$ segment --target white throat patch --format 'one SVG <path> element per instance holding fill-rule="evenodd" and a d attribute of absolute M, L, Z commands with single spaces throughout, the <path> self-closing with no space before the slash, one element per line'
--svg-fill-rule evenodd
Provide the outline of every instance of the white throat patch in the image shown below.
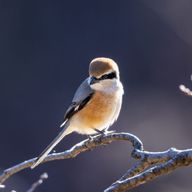
<path fill-rule="evenodd" d="M 108 93 L 111 93 L 118 90 L 120 87 L 119 88 L 120 84 L 120 81 L 117 79 L 105 79 L 107 80 L 102 80 L 97 83 L 90 85 L 90 86 L 93 90 L 100 91 Z"/>

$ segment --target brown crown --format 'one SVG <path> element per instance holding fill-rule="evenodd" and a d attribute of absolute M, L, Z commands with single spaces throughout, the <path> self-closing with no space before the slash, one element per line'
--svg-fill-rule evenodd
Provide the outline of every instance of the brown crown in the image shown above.
<path fill-rule="evenodd" d="M 96 58 L 91 61 L 89 68 L 89 75 L 91 76 L 100 77 L 100 76 L 109 72 L 116 71 L 118 73 L 119 69 L 118 71 L 118 67 L 116 63 L 116 62 L 109 58 L 106 58 L 102 57 L 100 58 Z"/>

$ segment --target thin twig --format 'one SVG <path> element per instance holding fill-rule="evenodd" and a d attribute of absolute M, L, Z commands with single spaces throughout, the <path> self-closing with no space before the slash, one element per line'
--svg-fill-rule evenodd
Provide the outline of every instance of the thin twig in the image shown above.
<path fill-rule="evenodd" d="M 189 96 L 192 96 L 192 91 L 184 85 L 180 85 L 179 87 L 181 91 L 185 94 Z"/>
<path fill-rule="evenodd" d="M 0 185 L 0 188 L 5 188 L 5 185 Z"/>
<path fill-rule="evenodd" d="M 44 181 L 45 180 L 48 178 L 48 174 L 47 173 L 43 173 L 38 180 L 31 185 L 30 189 L 27 190 L 27 192 L 34 192 L 36 188 L 40 186 Z"/>
<path fill-rule="evenodd" d="M 192 91 L 184 85 L 180 85 L 179 87 L 181 91 L 185 94 L 189 96 L 192 96 Z M 192 82 L 192 74 L 190 78 L 191 80 Z"/>

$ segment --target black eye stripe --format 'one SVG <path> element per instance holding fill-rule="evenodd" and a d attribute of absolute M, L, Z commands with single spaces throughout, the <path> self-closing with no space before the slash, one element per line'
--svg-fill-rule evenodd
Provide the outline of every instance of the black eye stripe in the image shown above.
<path fill-rule="evenodd" d="M 111 79 L 117 78 L 117 76 L 116 72 L 112 72 L 108 74 L 106 74 L 104 75 L 99 78 L 97 78 L 93 76 L 91 77 L 90 81 L 90 85 L 93 84 L 98 83 L 100 80 Z"/>
<path fill-rule="evenodd" d="M 104 75 L 99 78 L 100 80 L 109 79 L 117 78 L 117 76 L 116 72 L 112 72 L 108 74 L 106 74 Z"/>

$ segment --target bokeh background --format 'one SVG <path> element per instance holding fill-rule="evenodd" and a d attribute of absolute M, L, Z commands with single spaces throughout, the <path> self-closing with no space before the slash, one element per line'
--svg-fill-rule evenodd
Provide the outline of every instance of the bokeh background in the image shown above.
<path fill-rule="evenodd" d="M 118 122 L 111 129 L 128 132 L 135 134 L 143 141 L 145 149 L 155 151 L 165 150 L 172 146 L 181 149 L 192 147 L 191 137 L 192 133 L 192 99 L 182 94 L 177 87 L 182 83 L 191 87 L 190 76 L 192 72 L 192 0 L 137 0 L 131 1 L 123 0 L 63 1 L 59 0 L 37 1 L 28 1 L 0 0 L 0 115 L 1 129 L 0 150 L 1 154 L 0 165 L 1 170 L 38 155 L 59 132 L 59 126 L 63 119 L 63 115 L 68 106 L 79 83 L 88 76 L 88 63 L 95 57 L 103 56 L 113 58 L 119 65 L 121 73 L 121 79 L 124 85 L 125 91 L 123 106 Z M 44 172 L 48 172 L 50 178 L 35 191 L 40 192 L 64 191 L 73 192 L 95 192 L 102 191 L 125 172 L 134 162 L 130 155 L 131 147 L 127 143 L 119 142 L 80 155 L 75 159 L 71 159 L 44 164 L 33 170 L 25 170 L 12 177 L 6 184 L 6 188 L 2 192 L 14 190 L 18 192 L 26 191 L 35 180 Z M 192 185 L 191 181 L 192 169 L 188 167 L 180 169 L 169 175 L 160 178 L 131 191 L 136 192 L 154 191 L 159 192 L 191 192 Z M 87 137 L 75 134 L 71 134 L 56 147 L 56 151 L 62 151 L 69 148 Z"/>

